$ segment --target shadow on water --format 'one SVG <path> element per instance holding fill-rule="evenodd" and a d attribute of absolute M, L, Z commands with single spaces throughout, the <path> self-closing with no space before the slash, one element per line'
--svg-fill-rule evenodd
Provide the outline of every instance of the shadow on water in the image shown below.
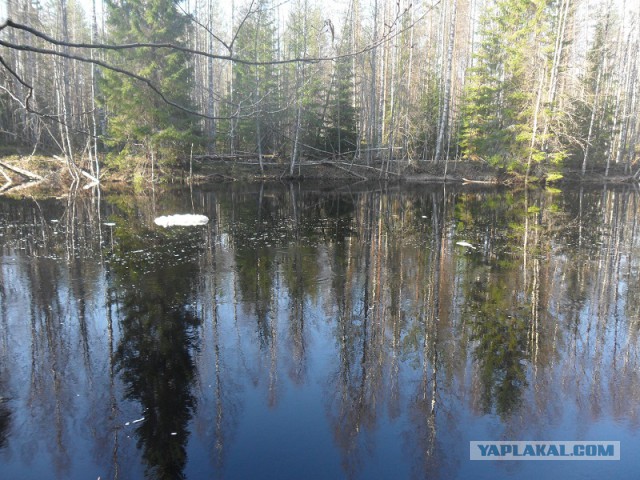
<path fill-rule="evenodd" d="M 0 464 L 9 475 L 56 473 L 56 477 L 148 478 L 328 478 L 536 478 L 551 471 L 541 463 L 469 462 L 469 440 L 618 439 L 630 445 L 639 441 L 640 399 L 639 304 L 632 300 L 640 289 L 637 191 L 630 189 L 597 189 L 512 191 L 370 187 L 322 191 L 298 185 L 233 185 L 147 197 L 120 194 L 101 199 L 80 197 L 60 201 L 0 200 L 0 357 Z M 554 468 L 568 479 L 590 474 L 627 476 L 640 467 L 639 461 L 625 457 L 622 461 Z M 169 213 L 204 213 L 212 220 L 205 227 L 165 229 L 153 225 L 154 217 Z"/>

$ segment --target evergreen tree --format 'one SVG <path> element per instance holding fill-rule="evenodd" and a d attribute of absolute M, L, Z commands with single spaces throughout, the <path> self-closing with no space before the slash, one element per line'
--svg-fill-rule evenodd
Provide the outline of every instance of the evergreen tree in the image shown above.
<path fill-rule="evenodd" d="M 347 153 L 357 151 L 358 135 L 357 131 L 358 113 L 355 105 L 354 92 L 354 86 L 355 76 L 353 59 L 349 57 L 344 57 L 336 60 L 334 70 L 333 87 L 328 108 L 326 135 L 326 143 L 325 150 L 335 152 L 341 155 Z M 354 43 L 353 38 L 355 34 L 355 26 L 347 20 L 342 31 L 341 47 L 337 50 L 339 54 L 347 53 Z"/>
<path fill-rule="evenodd" d="M 489 9 L 481 21 L 481 41 L 466 91 L 465 114 L 461 143 L 466 155 L 471 158 L 478 157 L 489 160 L 493 164 L 505 167 L 524 162 L 531 153 L 538 156 L 539 152 L 532 152 L 533 119 L 535 106 L 539 63 L 536 52 L 540 52 L 537 46 L 541 16 L 546 6 L 546 0 L 499 0 L 494 7 Z"/>
<path fill-rule="evenodd" d="M 350 152 L 355 152 L 357 145 L 357 112 L 353 102 L 353 71 L 351 59 L 347 58 L 336 61 L 335 84 L 332 101 L 329 110 L 326 144 L 325 149 L 340 154 L 344 154 Z"/>
<path fill-rule="evenodd" d="M 436 72 L 429 72 L 428 77 L 424 80 L 424 84 L 419 101 L 419 109 L 420 115 L 415 121 L 417 125 L 416 140 L 415 150 L 419 153 L 421 159 L 425 160 L 435 156 L 435 149 L 437 138 L 437 131 L 439 111 L 439 102 L 440 90 L 439 86 L 441 82 L 440 75 Z"/>
<path fill-rule="evenodd" d="M 232 102 L 239 114 L 232 141 L 235 147 L 257 153 L 262 160 L 262 153 L 272 152 L 275 146 L 274 128 L 277 121 L 275 114 L 278 108 L 277 72 L 275 66 L 270 64 L 254 65 L 242 63 L 234 63 L 232 71 L 234 84 Z M 254 62 L 270 62 L 276 59 L 276 31 L 275 22 L 269 0 L 259 0 L 247 17 L 238 33 L 234 54 L 239 58 Z"/>
<path fill-rule="evenodd" d="M 327 74 L 329 63 L 319 63 L 311 64 L 304 62 L 288 65 L 287 74 L 292 83 L 293 96 L 290 111 L 291 137 L 295 143 L 296 135 L 298 140 L 298 147 L 305 146 L 310 146 L 316 149 L 313 153 L 327 150 L 326 139 L 326 134 L 328 107 L 327 101 L 333 85 L 331 74 Z M 322 57 L 326 46 L 325 37 L 327 32 L 322 13 L 319 6 L 307 0 L 302 0 L 294 4 L 289 17 L 286 39 L 287 49 L 289 56 L 298 58 L 311 57 Z"/>
<path fill-rule="evenodd" d="M 574 151 L 574 160 L 586 167 L 587 159 L 589 164 L 603 164 L 608 153 L 613 114 L 614 101 L 613 96 L 614 89 L 604 87 L 611 84 L 612 73 L 609 67 L 613 62 L 613 52 L 610 43 L 610 36 L 613 22 L 610 11 L 599 14 L 592 45 L 587 54 L 587 69 L 581 80 L 584 96 L 576 99 L 576 120 L 574 137 L 583 140 Z"/>
<path fill-rule="evenodd" d="M 164 161 L 175 161 L 176 155 L 187 151 L 195 138 L 193 118 L 186 112 L 168 104 L 156 93 L 140 82 L 111 71 L 105 71 L 101 80 L 101 88 L 108 116 L 107 143 L 121 153 L 120 158 L 133 154 L 145 154 L 153 159 L 155 154 Z M 184 45 L 188 19 L 178 12 L 174 0 L 107 0 L 109 39 L 114 44 L 137 43 L 169 43 Z M 144 48 L 138 48 L 119 51 L 113 55 L 112 62 L 147 79 L 165 95 L 171 102 L 189 108 L 191 83 L 193 77 L 189 58 L 185 53 L 175 50 Z"/>

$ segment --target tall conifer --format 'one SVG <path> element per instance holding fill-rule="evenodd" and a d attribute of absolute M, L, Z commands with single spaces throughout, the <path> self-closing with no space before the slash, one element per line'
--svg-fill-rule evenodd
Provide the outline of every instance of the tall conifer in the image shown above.
<path fill-rule="evenodd" d="M 105 106 L 108 112 L 107 143 L 125 154 L 144 154 L 170 161 L 175 160 L 176 156 L 189 148 L 193 135 L 193 120 L 188 113 L 166 103 L 162 98 L 141 82 L 111 71 L 105 71 L 101 83 Z M 173 0 L 107 0 L 109 41 L 117 44 L 136 43 L 169 43 L 181 45 L 186 41 L 187 18 L 178 12 Z M 191 84 L 193 78 L 189 57 L 184 52 L 168 49 L 138 48 L 114 52 L 111 62 L 147 79 L 173 103 L 189 108 Z"/>

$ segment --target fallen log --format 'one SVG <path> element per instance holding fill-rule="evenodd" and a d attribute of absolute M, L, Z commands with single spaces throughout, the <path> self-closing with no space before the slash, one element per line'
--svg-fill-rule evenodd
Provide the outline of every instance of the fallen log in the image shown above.
<path fill-rule="evenodd" d="M 6 183 L 1 187 L 0 188 L 0 193 L 8 189 L 9 189 L 12 184 L 13 183 L 11 179 L 5 172 L 1 167 L 0 169 L 0 173 L 5 177 L 6 181 Z"/>
<path fill-rule="evenodd" d="M 38 181 L 42 181 L 44 178 L 39 175 L 24 169 L 8 164 L 4 162 L 0 161 L 0 166 L 1 166 L 16 173 L 32 180 Z"/>
<path fill-rule="evenodd" d="M 351 170 L 336 164 L 337 163 L 327 161 L 323 161 L 320 165 L 330 166 L 346 172 L 352 175 L 362 179 L 364 180 L 368 180 L 368 178 L 355 172 Z"/>
<path fill-rule="evenodd" d="M 345 165 L 349 165 L 352 167 L 358 167 L 368 169 L 375 170 L 380 173 L 380 168 L 366 165 L 364 165 L 357 163 L 355 163 L 339 162 Z M 403 175 L 396 172 L 389 171 L 384 173 L 394 175 L 399 176 Z"/>
<path fill-rule="evenodd" d="M 44 178 L 39 180 L 35 180 L 24 183 L 17 184 L 12 186 L 10 184 L 5 190 L 4 187 L 0 190 L 0 194 L 1 193 L 13 192 L 26 189 L 37 185 L 43 182 Z"/>
<path fill-rule="evenodd" d="M 465 184 L 480 184 L 497 185 L 501 182 L 495 179 L 489 180 L 473 180 L 462 177 L 463 182 L 463 186 Z"/>
<path fill-rule="evenodd" d="M 91 182 L 87 184 L 82 188 L 86 190 L 87 190 L 94 187 L 95 186 L 99 185 L 100 183 L 99 179 L 92 175 L 82 169 L 78 168 L 77 170 Z"/>

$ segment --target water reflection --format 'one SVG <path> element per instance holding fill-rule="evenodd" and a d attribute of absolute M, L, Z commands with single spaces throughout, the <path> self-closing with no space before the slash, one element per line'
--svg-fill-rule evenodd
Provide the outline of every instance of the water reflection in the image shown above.
<path fill-rule="evenodd" d="M 192 390 L 195 376 L 195 363 L 193 357 L 198 345 L 197 329 L 201 321 L 196 312 L 194 280 L 198 274 L 194 258 L 197 246 L 180 238 L 182 228 L 173 230 L 171 237 L 161 232 L 142 231 L 123 225 L 115 230 L 116 249 L 112 254 L 120 262 L 114 262 L 113 273 L 119 288 L 117 294 L 117 307 L 121 334 L 115 355 L 115 366 L 125 386 L 125 398 L 140 405 L 141 416 L 135 431 L 149 478 L 174 479 L 184 478 L 183 471 L 187 460 L 186 449 L 189 435 L 188 426 L 196 407 L 196 398 Z M 176 249 L 181 252 L 181 262 L 175 262 Z"/>
<path fill-rule="evenodd" d="M 4 381 L 0 378 L 0 451 L 7 446 L 8 439 L 10 432 L 12 413 L 9 406 L 9 399 L 6 395 L 6 391 L 4 387 Z"/>
<path fill-rule="evenodd" d="M 214 191 L 177 192 L 154 199 L 113 195 L 103 200 L 70 197 L 63 202 L 0 201 L 0 308 L 2 327 L 0 382 L 0 462 L 8 473 L 54 470 L 60 478 L 79 476 L 173 478 L 302 478 L 363 478 L 534 478 L 544 472 L 538 461 L 516 466 L 469 463 L 468 441 L 482 439 L 611 439 L 638 444 L 640 384 L 638 339 L 640 308 L 632 295 L 640 289 L 637 234 L 638 202 L 634 189 L 507 192 L 503 191 L 387 188 L 311 190 L 293 185 L 220 186 Z M 621 479 L 640 468 L 639 460 L 626 457 L 616 464 L 576 465 L 562 473 L 569 479 L 591 474 L 614 474 Z M 205 227 L 164 230 L 153 225 L 155 215 L 182 212 L 204 213 L 213 220 Z"/>

